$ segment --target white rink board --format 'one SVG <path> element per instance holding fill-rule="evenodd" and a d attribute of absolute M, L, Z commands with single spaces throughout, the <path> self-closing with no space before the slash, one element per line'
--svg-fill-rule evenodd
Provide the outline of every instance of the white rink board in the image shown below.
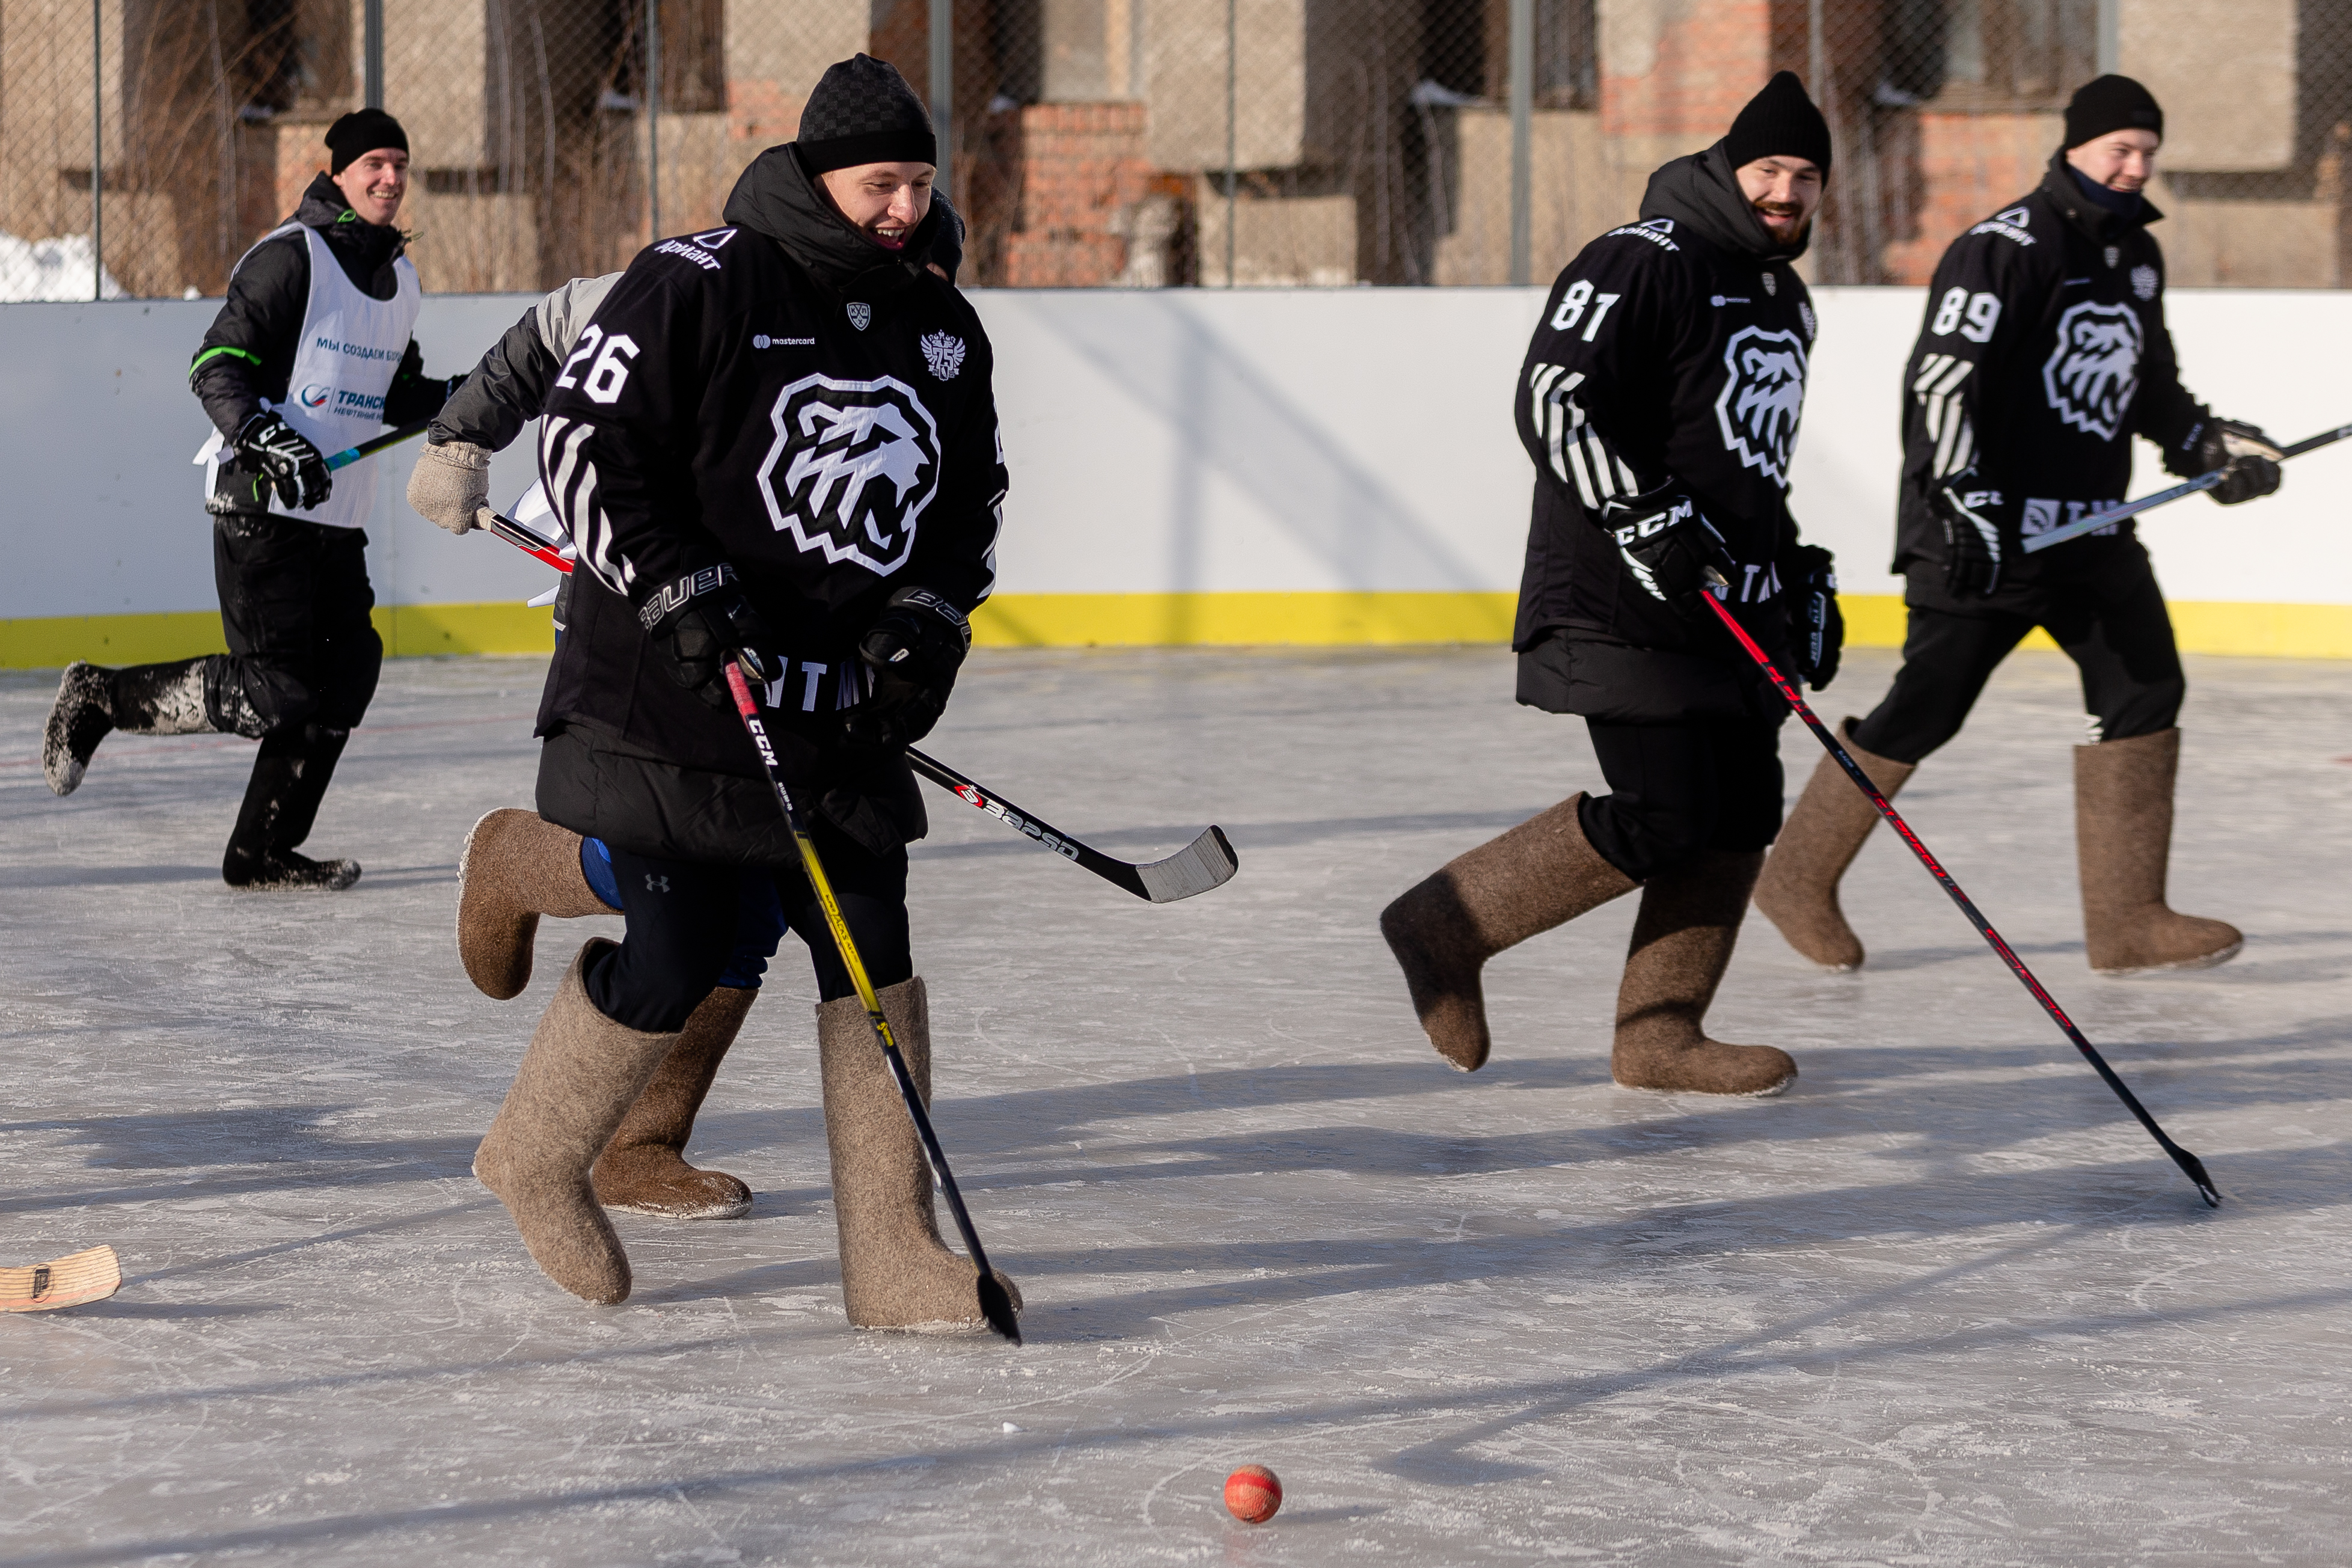
<path fill-rule="evenodd" d="M 999 355 L 998 394 L 1013 479 L 999 585 L 1006 594 L 1514 590 L 1533 475 L 1509 425 L 1512 385 L 1541 298 L 1535 289 L 973 291 Z M 13 493 L 0 531 L 14 569 L 0 585 L 0 618 L 202 610 L 213 606 L 209 542 L 190 458 L 208 430 L 184 374 L 216 301 L 0 305 L 0 344 L 15 372 L 0 386 Z M 1791 503 L 1809 535 L 1837 551 L 1848 593 L 1887 593 L 1900 374 L 1923 307 L 1920 289 L 1826 289 Z M 2352 299 L 2333 291 L 2186 290 L 2172 296 L 2171 317 L 2190 385 L 2222 410 L 2292 440 L 2352 417 L 2332 368 L 2352 359 Z M 2143 523 L 2168 591 L 2178 599 L 2294 604 L 2352 604 L 2352 545 L 2336 497 L 2352 470 L 2352 443 L 2296 462 L 2282 496 L 2225 518 L 2198 498 Z M 541 569 L 480 539 L 450 540 L 409 512 L 401 498 L 413 456 L 391 454 L 371 535 L 372 568 L 383 604 L 467 603 L 529 595 L 545 585 Z M 430 372 L 463 369 L 530 302 L 520 295 L 429 298 L 418 331 Z M 531 456 L 520 443 L 494 469 L 500 498 L 528 483 Z M 2166 483 L 2151 451 L 2141 447 L 2138 490 Z"/>

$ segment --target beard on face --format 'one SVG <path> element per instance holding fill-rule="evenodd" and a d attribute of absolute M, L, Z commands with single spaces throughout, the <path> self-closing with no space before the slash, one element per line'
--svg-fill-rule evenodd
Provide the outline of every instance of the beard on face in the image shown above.
<path fill-rule="evenodd" d="M 1758 200 L 1750 205 L 1761 220 L 1767 220 L 1768 232 L 1774 232 L 1769 220 L 1778 219 L 1782 220 L 1797 217 L 1803 210 L 1796 204 Z M 1807 218 L 1797 226 L 1789 237 L 1792 239 L 1801 238 L 1808 232 L 1811 219 Z"/>

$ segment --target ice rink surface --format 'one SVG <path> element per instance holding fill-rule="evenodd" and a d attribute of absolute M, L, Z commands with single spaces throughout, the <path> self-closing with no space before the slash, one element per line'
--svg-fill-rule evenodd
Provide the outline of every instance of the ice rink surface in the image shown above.
<path fill-rule="evenodd" d="M 2352 666 L 2192 660 L 2174 901 L 2245 928 L 2245 953 L 2219 971 L 2114 982 L 2086 973 L 2075 897 L 2069 750 L 2082 731 L 2071 668 L 2053 653 L 2012 658 L 1967 731 L 1901 797 L 1920 832 L 2231 1201 L 2210 1213 L 1888 834 L 1875 835 L 1847 885 L 1874 961 L 1854 976 L 1812 973 L 1753 918 L 1712 1020 L 1718 1037 L 1790 1048 L 1803 1077 L 1784 1100 L 1720 1103 L 1612 1088 L 1607 1025 L 1633 900 L 1535 941 L 1489 968 L 1496 1059 L 1466 1078 L 1421 1038 L 1373 920 L 1395 891 L 1598 775 L 1579 724 L 1513 707 L 1507 655 L 1444 651 L 982 653 L 929 750 L 1103 848 L 1140 859 L 1222 822 L 1243 858 L 1226 889 L 1166 908 L 1137 902 L 940 794 L 914 870 L 916 948 L 936 1009 L 939 1125 L 993 1256 L 1026 1291 L 1028 1347 L 855 1333 L 841 1316 L 805 963 L 789 948 L 710 1098 L 692 1152 L 758 1190 L 747 1220 L 678 1225 L 620 1215 L 639 1283 L 625 1307 L 589 1308 L 546 1282 L 467 1165 L 563 962 L 604 921 L 549 923 L 530 992 L 497 1005 L 467 985 L 450 939 L 458 846 L 478 814 L 531 798 L 535 660 L 400 661 L 352 745 L 310 847 L 366 865 L 347 895 L 236 894 L 215 871 L 252 748 L 228 738 L 110 739 L 77 796 L 50 798 L 33 759 L 55 674 L 0 675 L 1 1263 L 114 1243 L 129 1280 L 110 1302 L 0 1321 L 0 1564 L 257 1561 L 312 1563 L 2342 1563 L 2352 1537 L 2352 1162 L 2348 1162 Z M 1227 1519 L 1218 1483 L 1246 1460 L 1278 1470 L 1289 1500 L 1267 1527 Z M 1823 713 L 1865 712 L 1893 672 L 1890 655 L 1853 654 Z M 1793 724 L 1783 736 L 1793 795 L 1818 752 Z"/>

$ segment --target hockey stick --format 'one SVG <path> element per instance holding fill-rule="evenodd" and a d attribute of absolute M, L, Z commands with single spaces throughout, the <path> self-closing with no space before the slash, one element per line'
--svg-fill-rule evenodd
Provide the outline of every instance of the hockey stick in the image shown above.
<path fill-rule="evenodd" d="M 1231 879 L 1237 870 L 1237 856 L 1221 828 L 1213 825 L 1177 853 L 1152 863 L 1130 863 L 1104 854 L 1045 823 L 965 775 L 910 746 L 905 752 L 914 771 L 1038 844 L 1138 897 L 1155 903 L 1171 902 L 1211 890 Z M 557 541 L 495 511 L 488 526 L 496 535 L 566 574 L 573 569 Z"/>
<path fill-rule="evenodd" d="M 978 1277 L 978 1299 L 983 1316 L 993 1330 L 1015 1344 L 1023 1342 L 1008 1295 L 992 1272 L 948 1163 L 856 947 L 813 842 L 759 715 L 758 704 L 738 662 L 730 658 L 726 665 L 727 680 L 743 723 L 756 747 L 799 853 L 802 866 L 818 899 L 839 956 L 855 986 Z"/>
<path fill-rule="evenodd" d="M 26 1312 L 62 1309 L 103 1300 L 116 1293 L 122 1282 L 119 1260 L 111 1247 L 103 1245 L 44 1264 L 19 1268 L 0 1268 L 0 1312 Z"/>
<path fill-rule="evenodd" d="M 327 457 L 324 465 L 331 473 L 424 433 L 429 426 L 430 421 L 420 421 L 385 433 Z M 264 500 L 265 477 L 257 474 L 252 482 L 256 501 Z"/>
<path fill-rule="evenodd" d="M 2191 495 L 2219 487 L 2226 471 L 2227 466 L 2175 486 L 2024 540 L 2023 552 L 2031 554 Z M 2281 449 L 2281 459 L 2291 458 L 2352 436 L 2352 424 L 2325 432 Z"/>
<path fill-rule="evenodd" d="M 326 458 L 326 466 L 331 471 L 339 469 L 424 433 L 429 426 L 430 421 L 419 421 L 385 433 Z"/>
<path fill-rule="evenodd" d="M 1212 825 L 1183 848 L 1158 861 L 1137 864 L 1110 858 L 1055 828 L 917 749 L 908 746 L 905 753 L 916 772 L 1056 854 L 1150 902 L 1167 903 L 1208 891 L 1231 879 L 1237 870 L 1237 856 L 1219 826 Z"/>
<path fill-rule="evenodd" d="M 2218 1207 L 2221 1197 L 2200 1160 L 2170 1138 L 1921 841 L 1885 795 L 1803 700 L 1797 688 L 1775 668 L 1763 649 L 1711 592 L 1703 595 L 1707 605 L 1776 687 L 1799 718 L 1807 725 L 2017 977 L 2158 1143 L 2195 1184 L 2209 1205 Z"/>

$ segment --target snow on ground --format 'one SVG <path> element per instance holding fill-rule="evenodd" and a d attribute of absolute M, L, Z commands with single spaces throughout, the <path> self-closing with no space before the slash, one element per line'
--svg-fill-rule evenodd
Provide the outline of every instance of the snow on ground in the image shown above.
<path fill-rule="evenodd" d="M 10 233 L 0 232 L 0 301 L 89 301 L 92 297 L 93 281 L 99 281 L 104 299 L 123 299 L 123 290 L 110 273 L 94 273 L 91 242 L 86 234 L 28 241 Z"/>
<path fill-rule="evenodd" d="M 1611 1088 L 1606 1026 L 1632 900 L 1527 945 L 1491 968 L 1497 1059 L 1473 1078 L 1445 1069 L 1420 1037 L 1372 922 L 1385 900 L 1450 856 L 1597 778 L 1578 726 L 1512 707 L 1508 659 L 1495 651 L 982 653 L 932 749 L 1063 827 L 1139 858 L 1222 821 L 1244 861 L 1228 888 L 1182 905 L 1143 906 L 941 795 L 915 871 L 917 948 L 937 1009 L 940 1125 L 992 1252 L 1026 1290 L 1028 1346 L 856 1334 L 841 1320 L 805 973 L 782 963 L 707 1107 L 695 1152 L 758 1189 L 747 1220 L 677 1226 L 622 1215 L 639 1291 L 623 1309 L 588 1308 L 545 1282 L 467 1165 L 564 959 L 598 921 L 549 926 L 530 993 L 492 1004 L 465 984 L 449 937 L 458 844 L 479 812 L 530 798 L 538 668 L 528 659 L 394 663 L 312 845 L 364 861 L 366 879 L 341 897 L 233 894 L 215 869 L 251 749 L 228 738 L 110 739 L 79 795 L 52 800 L 32 761 L 54 674 L 0 675 L 1 1261 L 30 1262 L 110 1240 L 130 1279 L 111 1302 L 0 1321 L 0 1564 L 249 1561 L 405 1563 L 2184 1563 L 2339 1562 L 2351 1530 L 2347 996 L 2352 770 L 2340 665 L 2193 660 L 2176 901 L 2247 929 L 2243 957 L 2204 974 L 2105 982 L 2084 971 L 2074 888 L 2069 759 L 2080 704 L 2057 655 L 2014 657 L 1966 733 L 1902 797 L 1922 833 L 2232 1201 L 2210 1213 L 1895 843 L 1880 834 L 1848 883 L 1874 960 L 1856 976 L 1811 973 L 1756 921 L 1714 1016 L 1719 1035 L 1789 1047 L 1804 1076 L 1785 1100 L 1725 1104 Z M 1221 1477 L 1253 1459 L 1284 1477 L 1285 1511 L 1257 1529 L 1221 1513 Z M 1864 712 L 1892 673 L 1888 655 L 1856 654 L 1824 711 Z M 1791 727 L 1792 795 L 1814 753 Z"/>

